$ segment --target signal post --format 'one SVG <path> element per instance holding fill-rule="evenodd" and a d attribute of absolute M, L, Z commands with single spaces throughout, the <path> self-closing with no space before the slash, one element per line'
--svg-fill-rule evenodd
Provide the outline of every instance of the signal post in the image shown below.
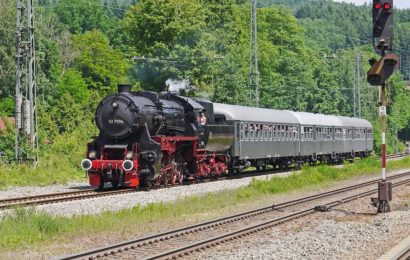
<path fill-rule="evenodd" d="M 381 120 L 382 140 L 382 181 L 378 183 L 378 198 L 372 198 L 372 202 L 378 208 L 377 212 L 380 213 L 390 212 L 390 207 L 389 203 L 392 199 L 392 183 L 386 181 L 386 139 L 387 117 L 386 83 L 386 82 L 394 71 L 399 60 L 398 56 L 392 53 L 393 47 L 393 0 L 373 0 L 372 10 L 373 22 L 373 31 L 374 45 L 375 49 L 380 51 L 382 57 L 378 60 L 374 59 L 369 60 L 370 65 L 372 66 L 367 75 L 367 79 L 370 84 L 374 86 L 380 86 L 381 101 L 380 103 L 379 112 Z"/>

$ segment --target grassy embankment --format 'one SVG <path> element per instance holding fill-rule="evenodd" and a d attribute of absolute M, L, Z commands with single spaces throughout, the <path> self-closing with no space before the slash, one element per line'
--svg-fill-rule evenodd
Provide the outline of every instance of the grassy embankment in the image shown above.
<path fill-rule="evenodd" d="M 85 150 L 85 144 L 84 137 L 79 136 L 80 134 L 66 134 L 55 138 L 53 144 L 47 147 L 46 151 L 40 151 L 40 160 L 38 165 L 35 169 L 29 164 L 16 165 L 14 164 L 0 164 L 0 190 L 8 187 L 23 186 L 44 186 L 52 184 L 62 184 L 74 181 L 80 181 L 87 182 L 84 171 L 81 170 L 80 163 L 84 156 Z"/>
<path fill-rule="evenodd" d="M 207 213 L 213 211 L 217 212 L 224 208 L 241 203 L 250 203 L 265 196 L 289 191 L 328 185 L 335 181 L 343 180 L 359 176 L 374 174 L 380 174 L 380 163 L 375 157 L 352 164 L 347 164 L 342 168 L 323 166 L 304 168 L 300 174 L 294 174 L 284 178 L 276 177 L 266 181 L 254 180 L 250 186 L 230 191 L 226 191 L 199 196 L 193 196 L 171 203 L 151 204 L 145 208 L 137 207 L 116 212 L 106 212 L 97 216 L 76 216 L 71 218 L 50 216 L 46 214 L 36 213 L 29 210 L 17 209 L 14 217 L 3 217 L 0 223 L 0 251 L 13 249 L 24 248 L 28 246 L 46 244 L 56 240 L 61 241 L 68 240 L 74 237 L 86 237 L 90 234 L 98 234 L 102 236 L 114 232 L 131 232 L 139 230 L 144 226 L 170 219 L 178 219 L 183 220 L 188 216 Z M 410 167 L 410 157 L 401 160 L 389 162 L 388 166 L 390 170 Z"/>

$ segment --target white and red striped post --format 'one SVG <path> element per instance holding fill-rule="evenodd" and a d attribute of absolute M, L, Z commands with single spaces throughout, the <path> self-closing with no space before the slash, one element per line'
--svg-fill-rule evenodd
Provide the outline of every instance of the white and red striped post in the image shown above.
<path fill-rule="evenodd" d="M 382 155 L 382 181 L 378 183 L 378 201 L 377 205 L 378 209 L 378 213 L 383 213 L 390 212 L 390 207 L 389 202 L 392 196 L 392 182 L 386 182 L 386 138 L 387 112 L 386 105 L 387 107 L 386 96 L 386 85 L 384 82 L 381 87 L 381 105 L 379 109 L 381 121 L 382 139 L 382 145 L 381 149 Z"/>

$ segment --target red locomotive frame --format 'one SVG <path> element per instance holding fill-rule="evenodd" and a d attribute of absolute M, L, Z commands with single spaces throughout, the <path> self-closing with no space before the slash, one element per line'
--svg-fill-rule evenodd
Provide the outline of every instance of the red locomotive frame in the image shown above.
<path fill-rule="evenodd" d="M 218 177 L 226 173 L 228 169 L 229 157 L 225 154 L 210 153 L 205 149 L 198 149 L 198 136 L 154 136 L 151 138 L 160 144 L 160 150 L 162 154 L 161 163 L 161 173 L 156 179 L 151 181 L 148 185 L 173 185 L 176 183 L 182 183 L 185 175 L 183 164 L 188 161 L 195 163 L 195 170 L 192 178 Z M 125 171 L 122 165 L 125 160 L 110 160 L 107 151 L 101 149 L 100 158 L 91 161 L 92 165 L 88 173 L 90 185 L 93 186 L 103 187 L 104 182 L 113 182 L 118 184 L 118 179 L 110 177 L 110 172 L 119 170 L 124 172 L 122 185 L 128 187 L 138 187 L 141 183 L 139 171 L 138 154 L 138 148 L 135 142 L 132 161 L 133 163 L 133 169 L 129 171 Z M 184 162 L 175 162 L 177 156 L 181 151 L 178 150 L 181 143 L 187 143 L 193 148 L 184 151 Z M 122 152 L 124 158 L 128 151 L 126 148 Z"/>

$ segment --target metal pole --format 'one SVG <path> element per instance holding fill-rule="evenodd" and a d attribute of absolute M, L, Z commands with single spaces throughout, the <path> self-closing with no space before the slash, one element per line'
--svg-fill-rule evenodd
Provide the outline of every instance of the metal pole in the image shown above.
<path fill-rule="evenodd" d="M 16 37 L 16 76 L 15 99 L 16 103 L 15 110 L 15 158 L 18 163 L 26 159 L 33 160 L 35 166 L 38 159 L 38 139 L 37 135 L 36 86 L 35 37 L 33 0 L 17 0 L 17 14 Z M 33 154 L 29 155 L 21 149 L 24 140 L 29 141 Z M 23 151 L 24 153 L 26 158 L 23 158 Z"/>
<path fill-rule="evenodd" d="M 356 109 L 357 111 L 356 106 L 356 81 L 357 83 L 356 78 L 357 74 L 356 73 L 356 59 L 357 55 L 355 52 L 355 67 L 353 71 L 353 76 L 354 74 L 353 81 L 353 86 L 354 84 L 353 89 L 353 115 L 355 118 L 357 114 L 356 113 Z"/>
<path fill-rule="evenodd" d="M 251 15 L 250 38 L 250 82 L 249 86 L 250 90 L 250 104 L 252 104 L 252 92 L 255 91 L 255 99 L 256 107 L 259 107 L 259 81 L 258 58 L 258 45 L 257 40 L 258 42 L 257 29 L 257 0 L 251 0 Z"/>
<path fill-rule="evenodd" d="M 257 22 L 257 0 L 253 0 L 253 5 L 254 27 L 254 45 L 255 65 L 255 71 L 256 75 L 255 82 L 255 87 L 256 103 L 256 107 L 259 107 L 259 77 L 258 58 L 258 49 Z"/>
<path fill-rule="evenodd" d="M 21 0 L 17 0 L 17 18 L 16 25 L 17 23 L 16 34 L 16 76 L 15 99 L 15 159 L 18 163 L 20 159 L 20 142 L 21 110 L 21 104 L 20 100 L 21 96 L 21 55 L 22 55 L 20 46 L 22 33 L 21 30 L 22 25 L 23 7 Z"/>
<path fill-rule="evenodd" d="M 381 100 L 380 115 L 381 119 L 382 137 L 382 180 L 385 181 L 386 179 L 386 110 L 386 98 L 385 93 L 386 89 L 386 85 L 387 84 L 383 83 L 381 89 Z"/>
<path fill-rule="evenodd" d="M 361 118 L 361 97 L 360 88 L 361 82 L 360 65 L 360 56 L 357 52 L 357 62 L 356 60 L 357 68 L 357 88 L 358 98 L 357 96 L 358 102 L 358 117 Z"/>

